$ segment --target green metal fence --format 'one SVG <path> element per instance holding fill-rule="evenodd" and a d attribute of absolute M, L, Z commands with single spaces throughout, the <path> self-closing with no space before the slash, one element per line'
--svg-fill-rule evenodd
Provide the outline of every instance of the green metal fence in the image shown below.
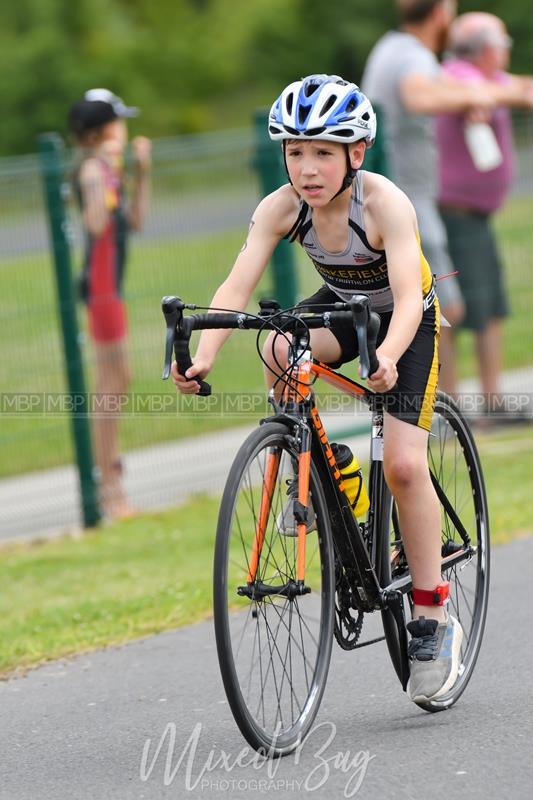
<path fill-rule="evenodd" d="M 173 386 L 161 382 L 164 335 L 160 301 L 164 294 L 175 293 L 192 302 L 206 306 L 229 270 L 247 234 L 250 217 L 263 191 L 258 166 L 265 160 L 264 143 L 258 141 L 255 129 L 155 141 L 150 210 L 142 233 L 132 237 L 126 280 L 126 294 L 130 331 L 130 349 L 134 380 L 122 414 L 121 438 L 123 449 L 132 455 L 136 470 L 147 470 L 147 481 L 138 481 L 130 469 L 129 479 L 146 485 L 143 498 L 135 488 L 136 502 L 163 505 L 173 501 L 173 493 L 157 486 L 158 465 L 163 458 L 172 482 L 179 488 L 181 463 L 173 462 L 164 447 L 177 438 L 248 422 L 250 414 L 200 414 L 193 411 L 178 415 L 164 404 L 177 397 Z M 22 532 L 32 533 L 83 523 L 76 468 L 76 450 L 72 438 L 71 389 L 69 382 L 74 351 L 80 350 L 89 393 L 94 385 L 94 360 L 87 334 L 85 308 L 78 302 L 75 308 L 68 307 L 69 286 L 63 299 L 59 300 L 44 199 L 42 165 L 37 156 L 0 161 L 0 274 L 1 318 L 4 334 L 0 345 L 2 378 L 0 497 L 0 539 Z M 216 391 L 237 394 L 262 390 L 262 371 L 252 338 L 245 341 L 229 341 L 225 366 L 213 372 Z M 65 238 L 68 242 L 74 282 L 82 261 L 82 236 L 79 214 L 67 179 L 60 184 L 66 212 Z M 254 298 L 277 296 L 290 303 L 299 279 L 290 275 L 290 292 L 267 272 Z M 79 334 L 65 361 L 60 310 L 77 318 Z M 68 179 L 73 154 L 64 152 L 61 173 Z M 302 270 L 291 252 L 286 255 L 286 272 Z M 269 162 L 270 180 L 276 182 L 276 173 Z M 283 180 L 283 171 L 278 163 L 277 181 Z M 311 282 L 304 276 L 302 288 Z"/>
<path fill-rule="evenodd" d="M 161 296 L 176 293 L 188 301 L 205 306 L 229 269 L 246 236 L 250 216 L 263 191 L 257 172 L 257 133 L 253 128 L 238 131 L 155 141 L 151 207 L 143 232 L 132 238 L 125 286 L 130 328 L 130 349 L 134 379 L 131 396 L 125 399 L 121 437 L 135 502 L 142 507 L 170 505 L 179 499 L 184 477 L 193 467 L 208 474 L 221 449 L 228 448 L 229 434 L 210 435 L 211 431 L 252 424 L 264 408 L 253 406 L 253 398 L 263 396 L 263 377 L 252 334 L 233 335 L 211 376 L 216 394 L 228 393 L 230 406 L 200 413 L 176 411 L 174 387 L 161 382 L 164 331 L 160 305 Z M 2 405 L 0 409 L 0 539 L 23 533 L 31 535 L 82 523 L 67 379 L 63 354 L 60 319 L 44 203 L 41 167 L 37 156 L 0 160 L 0 369 Z M 520 127 L 519 166 L 515 194 L 498 218 L 497 226 L 505 258 L 513 312 L 506 326 L 506 367 L 515 371 L 513 387 L 522 392 L 532 391 L 531 310 L 533 299 L 533 274 L 530 264 L 533 241 L 533 133 L 525 124 Z M 62 189 L 68 216 L 67 232 L 75 273 L 81 264 L 82 246 L 79 215 L 65 182 Z M 298 247 L 292 249 L 297 297 L 305 296 L 318 285 L 316 275 Z M 89 391 L 93 385 L 93 355 L 86 331 L 85 309 L 78 303 L 75 310 L 80 330 L 78 341 Z M 461 341 L 463 377 L 473 376 L 475 365 L 468 336 Z M 268 270 L 253 300 L 275 294 L 273 272 Z M 231 398 L 240 394 L 252 397 L 248 411 L 231 406 Z M 182 437 L 193 437 L 189 450 L 176 451 L 174 443 Z"/>

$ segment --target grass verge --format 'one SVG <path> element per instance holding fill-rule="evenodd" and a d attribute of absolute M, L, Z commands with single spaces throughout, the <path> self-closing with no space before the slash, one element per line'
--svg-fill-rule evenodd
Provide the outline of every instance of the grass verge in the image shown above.
<path fill-rule="evenodd" d="M 114 644 L 185 625 L 210 616 L 212 601 L 211 579 L 214 538 L 219 499 L 198 495 L 179 508 L 112 524 L 79 538 L 33 544 L 12 545 L 0 551 L 0 675 L 50 660 Z M 530 512 L 530 487 L 533 482 L 533 437 L 530 429 L 518 428 L 477 437 L 484 466 L 490 509 L 493 544 L 501 543 L 533 531 Z"/>

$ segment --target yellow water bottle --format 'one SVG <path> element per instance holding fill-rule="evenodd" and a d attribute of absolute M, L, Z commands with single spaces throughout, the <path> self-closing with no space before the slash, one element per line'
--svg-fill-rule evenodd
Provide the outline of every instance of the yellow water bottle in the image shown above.
<path fill-rule="evenodd" d="M 331 447 L 343 480 L 345 494 L 352 508 L 354 514 L 357 519 L 361 519 L 368 511 L 370 504 L 369 498 L 363 481 L 362 472 L 360 465 L 348 445 L 332 443 Z"/>

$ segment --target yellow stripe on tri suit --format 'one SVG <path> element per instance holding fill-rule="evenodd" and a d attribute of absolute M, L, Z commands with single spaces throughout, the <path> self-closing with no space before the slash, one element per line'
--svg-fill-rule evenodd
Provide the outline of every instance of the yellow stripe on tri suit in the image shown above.
<path fill-rule="evenodd" d="M 438 382 L 439 366 L 438 345 L 440 334 L 440 309 L 438 299 L 435 292 L 435 296 L 431 310 L 434 312 L 434 325 L 435 329 L 433 357 L 421 406 L 420 416 L 418 421 L 418 425 L 426 430 L 430 430 L 431 426 Z M 420 249 L 420 255 L 423 299 L 425 299 L 434 289 L 434 279 L 429 264 L 422 251 L 419 234 L 417 232 L 417 238 Z"/>
<path fill-rule="evenodd" d="M 417 425 L 430 432 L 431 427 L 438 383 L 439 367 L 438 345 L 440 333 L 440 311 L 438 299 L 435 298 L 434 304 L 430 310 L 434 315 L 434 324 L 435 328 L 433 357 L 421 406 L 420 414 Z"/>
<path fill-rule="evenodd" d="M 420 236 L 417 232 L 417 239 L 420 250 L 421 273 L 423 298 L 426 298 L 430 291 L 433 285 L 433 276 L 428 262 L 423 253 L 420 240 Z"/>

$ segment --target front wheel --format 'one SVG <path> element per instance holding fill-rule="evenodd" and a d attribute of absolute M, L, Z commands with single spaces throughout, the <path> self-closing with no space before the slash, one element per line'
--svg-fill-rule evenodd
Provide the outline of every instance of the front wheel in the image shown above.
<path fill-rule="evenodd" d="M 297 452 L 288 428 L 276 422 L 267 422 L 253 432 L 239 450 L 228 477 L 221 504 L 216 539 L 214 567 L 214 617 L 218 657 L 227 698 L 236 721 L 243 735 L 252 747 L 272 755 L 285 755 L 295 749 L 309 731 L 319 708 L 328 673 L 333 635 L 333 616 L 335 587 L 330 525 L 323 492 L 313 462 L 310 473 L 310 498 L 316 517 L 316 527 L 305 536 L 305 594 L 297 580 L 298 539 L 280 530 L 280 520 L 287 518 L 282 512 L 288 502 L 287 489 L 297 470 Z"/>

